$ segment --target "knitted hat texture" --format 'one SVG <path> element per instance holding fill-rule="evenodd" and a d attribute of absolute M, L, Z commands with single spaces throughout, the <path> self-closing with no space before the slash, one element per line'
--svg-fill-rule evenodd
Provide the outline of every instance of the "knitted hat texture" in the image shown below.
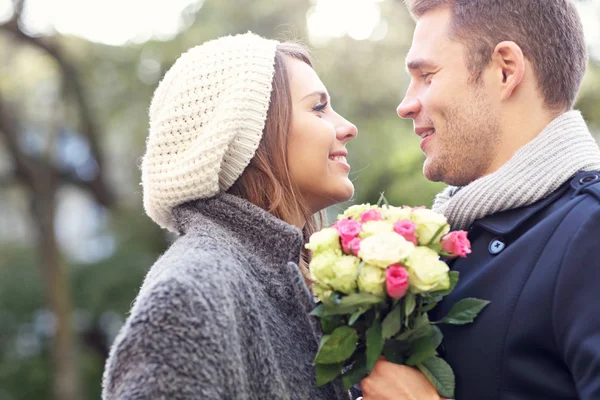
<path fill-rule="evenodd" d="M 150 126 L 142 168 L 143 203 L 146 213 L 163 228 L 176 232 L 176 226 L 172 214 L 172 208 L 191 200 L 207 198 L 228 190 L 241 175 L 253 157 L 261 140 L 271 96 L 275 54 L 278 43 L 250 33 L 224 37 L 210 41 L 189 50 L 178 58 L 159 84 L 154 94 L 150 107 Z"/>

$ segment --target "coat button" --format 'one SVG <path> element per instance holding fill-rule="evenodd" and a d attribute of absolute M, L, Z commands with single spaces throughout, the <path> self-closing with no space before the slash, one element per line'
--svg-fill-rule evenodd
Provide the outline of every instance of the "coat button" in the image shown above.
<path fill-rule="evenodd" d="M 580 179 L 580 184 L 587 184 L 595 181 L 599 179 L 600 179 L 600 177 L 599 176 L 594 174 L 595 175 L 589 175 L 584 177 Z"/>
<path fill-rule="evenodd" d="M 506 246 L 504 242 L 501 239 L 497 238 L 493 240 L 492 240 L 489 246 L 489 251 L 492 255 L 496 255 L 503 251 Z"/>

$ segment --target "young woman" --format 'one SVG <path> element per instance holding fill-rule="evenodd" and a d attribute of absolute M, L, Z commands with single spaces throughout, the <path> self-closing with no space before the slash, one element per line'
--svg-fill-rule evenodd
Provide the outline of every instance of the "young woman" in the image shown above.
<path fill-rule="evenodd" d="M 103 399 L 348 399 L 339 382 L 316 388 L 313 360 L 319 344 L 319 325 L 308 315 L 314 305 L 307 284 L 307 255 L 303 245 L 319 223 L 315 215 L 328 206 L 350 199 L 353 193 L 345 144 L 357 135 L 357 128 L 332 110 L 328 92 L 312 68 L 306 50 L 299 45 L 274 42 L 249 33 L 206 42 L 182 55 L 159 83 L 150 108 L 150 131 L 142 167 L 145 212 L 159 225 L 181 235 L 149 271 L 127 321 L 113 345 L 104 375 Z"/>

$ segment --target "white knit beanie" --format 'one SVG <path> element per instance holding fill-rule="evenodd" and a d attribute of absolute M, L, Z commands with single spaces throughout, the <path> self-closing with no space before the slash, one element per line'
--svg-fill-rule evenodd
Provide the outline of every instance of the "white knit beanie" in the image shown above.
<path fill-rule="evenodd" d="M 219 38 L 190 49 L 179 58 L 165 75 L 155 91 L 150 107 L 150 129 L 142 164 L 142 181 L 145 212 L 160 226 L 171 231 L 177 231 L 172 214 L 173 208 L 187 201 L 210 197 L 229 189 L 241 175 L 253 157 L 261 139 L 269 106 L 273 80 L 275 55 L 278 42 L 250 33 Z"/>

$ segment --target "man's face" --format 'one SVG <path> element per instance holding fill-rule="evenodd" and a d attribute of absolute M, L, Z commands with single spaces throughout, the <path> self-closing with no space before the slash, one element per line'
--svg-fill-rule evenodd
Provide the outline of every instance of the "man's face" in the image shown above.
<path fill-rule="evenodd" d="M 485 77 L 476 84 L 470 81 L 471 74 L 466 65 L 466 46 L 450 39 L 448 34 L 451 20 L 451 11 L 445 7 L 428 12 L 419 19 L 414 34 L 412 46 L 406 58 L 407 68 L 411 78 L 410 85 L 404 98 L 397 110 L 400 117 L 413 119 L 415 132 L 422 138 L 421 149 L 425 153 L 424 174 L 430 181 L 442 181 L 451 185 L 464 186 L 486 174 L 493 160 L 500 142 L 500 133 L 498 107 L 492 100 L 491 92 L 486 88 Z"/>

